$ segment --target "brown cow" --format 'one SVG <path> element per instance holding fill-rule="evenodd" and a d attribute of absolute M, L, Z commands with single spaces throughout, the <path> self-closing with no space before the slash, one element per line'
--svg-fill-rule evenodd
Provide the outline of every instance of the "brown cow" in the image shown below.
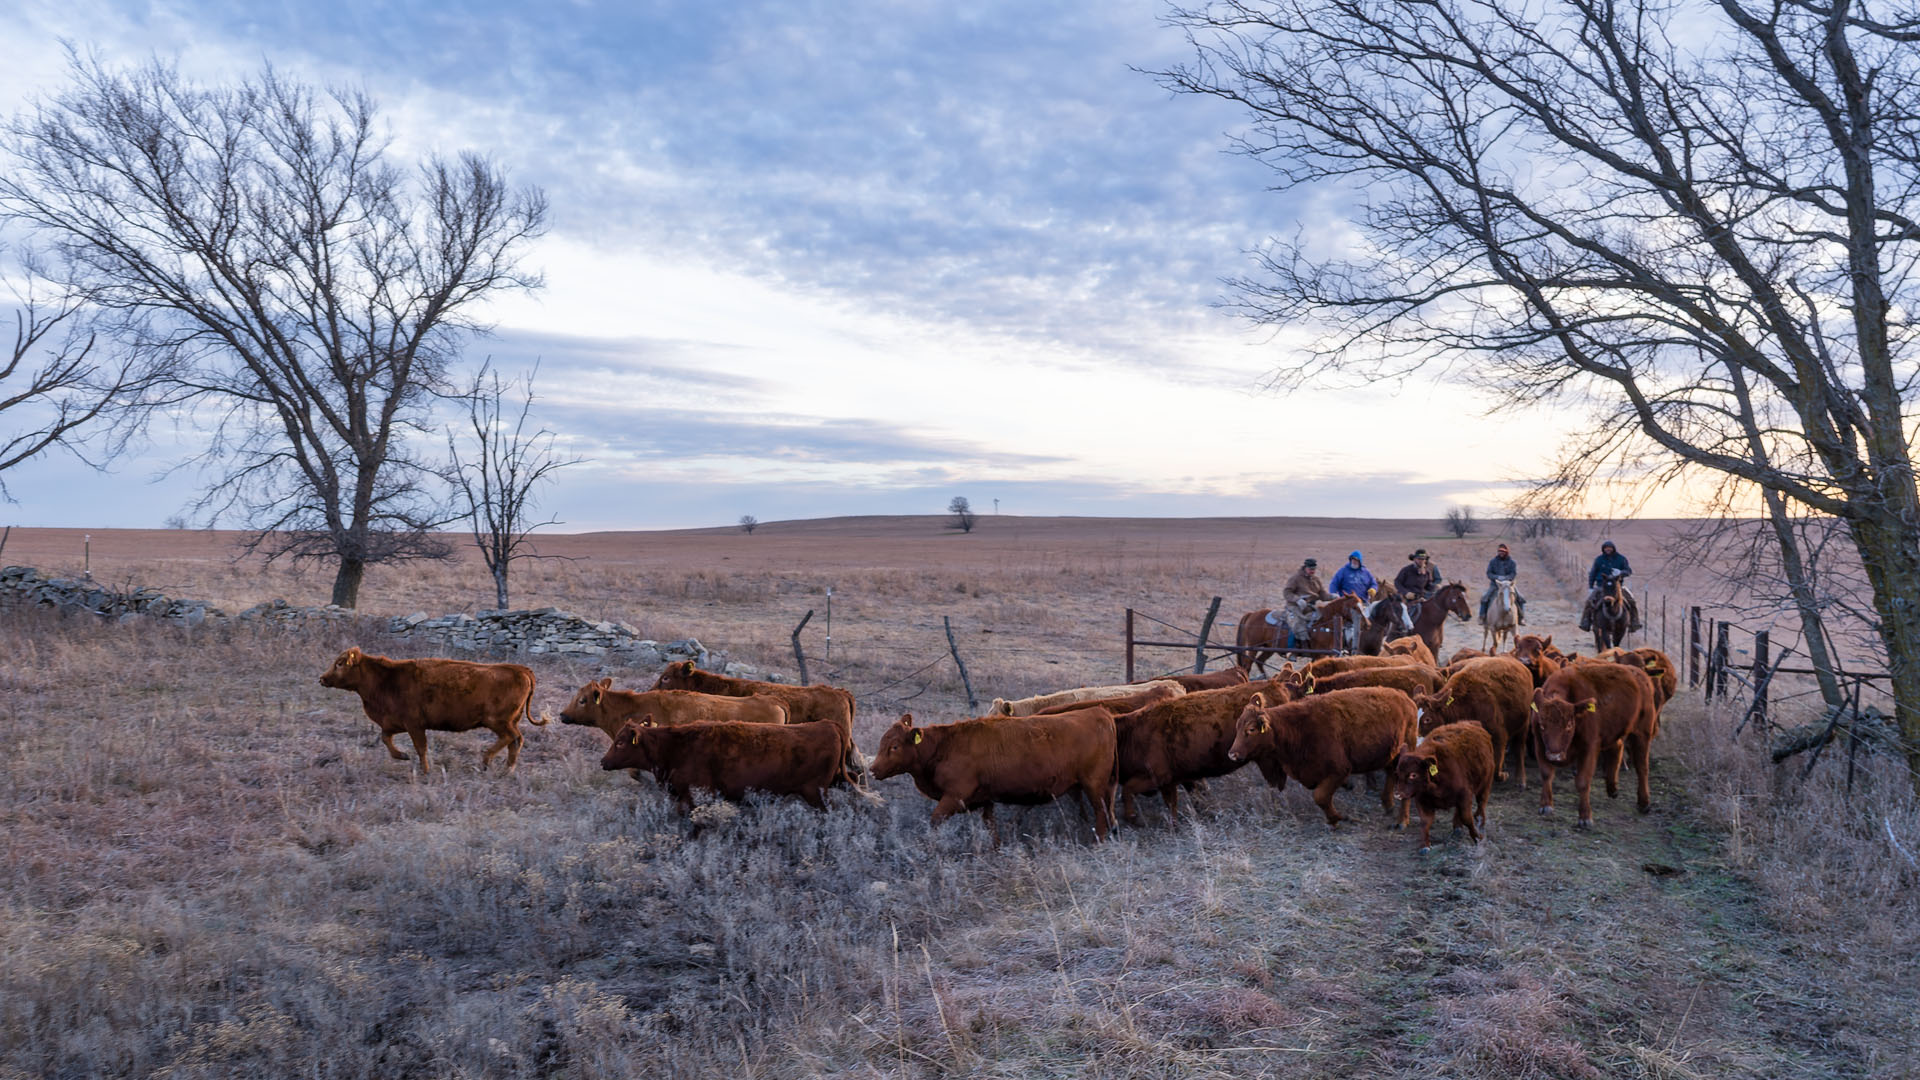
<path fill-rule="evenodd" d="M 1197 692 L 1117 716 L 1117 765 L 1123 816 L 1132 825 L 1140 825 L 1134 796 L 1157 790 L 1162 796 L 1170 821 L 1177 815 L 1179 786 L 1234 772 L 1246 763 L 1228 758 L 1237 720 L 1246 703 L 1257 693 L 1264 693 L 1269 700 L 1286 701 L 1291 697 L 1275 680 Z"/>
<path fill-rule="evenodd" d="M 1072 702 L 1051 706 L 1030 715 L 1051 715 L 1091 707 L 1103 707 L 1116 715 L 1187 695 L 1178 685 L 1166 685 L 1172 680 L 1165 680 L 1160 683 L 1149 685 L 1137 693 L 1119 697 L 1098 698 L 1085 701 Z"/>
<path fill-rule="evenodd" d="M 1357 669 L 1317 678 L 1310 674 L 1294 677 L 1285 683 L 1295 699 L 1361 687 L 1382 686 L 1398 690 L 1412 698 L 1416 693 L 1433 693 L 1445 682 L 1445 675 L 1432 667 L 1410 663 L 1399 665 Z"/>
<path fill-rule="evenodd" d="M 719 721 L 776 724 L 787 724 L 789 715 L 784 704 L 770 697 L 729 697 L 686 691 L 624 691 L 612 689 L 612 678 L 602 678 L 583 687 L 558 717 L 563 724 L 598 727 L 612 739 L 627 720 L 647 714 L 663 726 Z"/>
<path fill-rule="evenodd" d="M 917 727 L 909 713 L 887 729 L 872 760 L 871 772 L 876 781 L 907 772 L 922 795 L 937 801 L 930 820 L 935 827 L 955 813 L 978 808 L 998 844 L 993 804 L 1038 805 L 1075 791 L 1093 803 L 1095 836 L 1104 840 L 1112 824 L 1116 741 L 1113 715 L 1098 707 L 1040 717 L 1001 717 L 966 720 L 944 725 Z"/>
<path fill-rule="evenodd" d="M 1257 693 L 1240 715 L 1229 756 L 1234 760 L 1266 761 L 1272 768 L 1261 769 L 1277 791 L 1283 789 L 1287 775 L 1313 790 L 1314 802 L 1322 809 L 1330 828 L 1344 818 L 1333 808 L 1333 794 L 1351 774 L 1391 769 L 1399 746 L 1418 741 L 1414 704 L 1401 692 L 1379 686 L 1344 690 L 1271 707 Z M 1390 775 L 1381 792 L 1383 810 L 1392 810 L 1393 783 Z"/>
<path fill-rule="evenodd" d="M 670 790 L 683 814 L 691 811 L 694 788 L 713 790 L 729 801 L 740 802 L 750 790 L 800 797 L 816 809 L 825 809 L 823 789 L 845 778 L 839 725 L 826 720 L 795 724 L 721 722 L 661 725 L 648 715 L 622 725 L 600 763 L 605 770 L 631 769 L 648 771 Z"/>
<path fill-rule="evenodd" d="M 1357 655 L 1320 657 L 1307 664 L 1303 671 L 1319 678 L 1354 670 L 1400 666 L 1417 663 L 1416 659 L 1403 654 L 1372 656 Z"/>
<path fill-rule="evenodd" d="M 363 652 L 355 646 L 342 653 L 319 679 L 322 686 L 353 691 L 360 696 L 366 715 L 381 729 L 381 740 L 394 760 L 406 760 L 406 755 L 394 746 L 393 737 L 403 731 L 411 738 L 422 775 L 429 773 L 427 730 L 462 732 L 484 727 L 498 735 L 497 741 L 482 754 L 482 771 L 503 748 L 507 751 L 507 772 L 515 769 L 523 739 L 517 723 L 523 718 L 540 727 L 549 721 L 533 718 L 529 708 L 535 684 L 533 672 L 525 666 L 508 663 L 479 663 L 449 659 L 392 659 Z"/>
<path fill-rule="evenodd" d="M 1515 746 L 1520 786 L 1524 789 L 1525 744 L 1533 689 L 1531 674 L 1523 664 L 1510 657 L 1482 657 L 1463 664 L 1439 691 L 1418 696 L 1415 701 L 1421 712 L 1419 723 L 1423 734 L 1442 725 L 1464 722 L 1480 723 L 1489 736 L 1497 779 L 1507 779 L 1505 756 L 1509 741 Z"/>
<path fill-rule="evenodd" d="M 1426 734 L 1417 745 L 1402 747 L 1393 769 L 1395 797 L 1418 807 L 1422 822 L 1420 852 L 1430 851 L 1430 829 L 1438 809 L 1453 808 L 1455 833 L 1464 825 L 1475 844 L 1481 837 L 1475 821 L 1484 828 L 1486 803 L 1491 791 L 1495 766 L 1494 748 L 1485 729 L 1476 722 L 1445 723 Z"/>
<path fill-rule="evenodd" d="M 1651 647 L 1641 647 L 1630 650 L 1622 649 L 1612 649 L 1598 655 L 1596 659 L 1633 665 L 1645 671 L 1652 681 L 1656 692 L 1656 709 L 1663 710 L 1665 705 L 1677 691 L 1677 669 L 1669 657 L 1659 649 Z"/>
<path fill-rule="evenodd" d="M 1527 634 L 1519 636 L 1510 655 L 1527 666 L 1532 674 L 1535 688 L 1543 686 L 1550 675 L 1566 663 L 1564 655 L 1552 645 L 1552 637 Z"/>
<path fill-rule="evenodd" d="M 1400 655 L 1412 657 L 1421 663 L 1431 667 L 1437 666 L 1436 658 L 1423 639 L 1416 635 L 1410 635 L 1393 639 L 1385 644 L 1382 655 Z"/>
<path fill-rule="evenodd" d="M 1574 767 L 1579 798 L 1578 828 L 1592 827 L 1590 785 L 1596 768 L 1604 768 L 1608 796 L 1617 796 L 1619 773 L 1623 752 L 1630 754 L 1639 780 L 1637 807 L 1643 813 L 1650 809 L 1649 746 L 1659 727 L 1652 683 L 1644 671 L 1631 665 L 1599 662 L 1574 663 L 1556 672 L 1533 695 L 1533 712 L 1530 730 L 1543 788 L 1540 812 L 1547 815 L 1553 807 L 1552 781 L 1557 767 Z"/>
<path fill-rule="evenodd" d="M 987 714 L 1003 716 L 1029 716 L 1054 709 L 1058 706 L 1084 706 L 1099 700 L 1129 696 L 1143 689 L 1158 687 L 1170 689 L 1177 695 L 1187 692 L 1184 687 L 1170 679 L 1160 679 L 1141 684 L 1124 684 L 1080 687 L 1017 699 L 994 698 Z"/>
<path fill-rule="evenodd" d="M 1495 655 L 1482 650 L 1469 647 L 1462 647 L 1454 652 L 1449 659 L 1446 666 L 1450 667 L 1471 659 L 1483 658 Z"/>
<path fill-rule="evenodd" d="M 732 677 L 699 669 L 692 660 L 668 664 L 661 672 L 651 690 L 685 690 L 730 697 L 764 696 L 774 698 L 787 708 L 790 725 L 817 720 L 833 720 L 843 731 L 847 775 L 856 783 L 862 773 L 862 765 L 853 737 L 855 702 L 853 695 L 844 689 L 824 685 L 796 686 Z"/>
<path fill-rule="evenodd" d="M 1157 681 L 1173 681 L 1178 683 L 1189 693 L 1204 690 L 1217 689 L 1246 684 L 1250 680 L 1247 671 L 1237 666 L 1230 666 L 1219 670 L 1203 674 L 1171 674 L 1152 679 L 1136 680 L 1132 685 L 1144 685 Z M 1281 674 L 1291 672 L 1292 664 L 1282 666 Z"/>

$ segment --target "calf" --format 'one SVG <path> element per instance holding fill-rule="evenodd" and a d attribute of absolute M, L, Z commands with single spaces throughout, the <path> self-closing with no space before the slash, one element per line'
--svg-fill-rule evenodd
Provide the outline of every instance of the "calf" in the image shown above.
<path fill-rule="evenodd" d="M 1437 666 L 1436 658 L 1424 640 L 1415 634 L 1390 640 L 1384 645 L 1382 655 L 1411 657 L 1430 667 Z"/>
<path fill-rule="evenodd" d="M 1517 768 L 1523 790 L 1526 735 L 1533 689 L 1531 674 L 1521 662 L 1505 656 L 1477 658 L 1462 665 L 1437 692 L 1416 696 L 1422 733 L 1446 724 L 1469 722 L 1480 724 L 1490 737 L 1497 779 L 1508 778 L 1505 768 L 1506 749 L 1510 741 L 1516 748 Z"/>
<path fill-rule="evenodd" d="M 648 771 L 670 790 L 682 814 L 691 811 L 694 789 L 711 789 L 729 801 L 739 802 L 749 790 L 799 797 L 817 809 L 825 809 L 823 790 L 845 777 L 839 726 L 829 720 L 792 724 L 713 722 L 662 726 L 650 714 L 620 726 L 600 765 L 606 770 L 629 769 Z"/>
<path fill-rule="evenodd" d="M 1400 691 L 1411 699 L 1416 693 L 1432 693 L 1445 682 L 1444 676 L 1432 667 L 1410 663 L 1384 667 L 1358 669 L 1318 678 L 1309 673 L 1289 680 L 1286 685 L 1295 699 L 1361 687 L 1386 687 Z"/>
<path fill-rule="evenodd" d="M 879 780 L 907 772 L 922 795 L 937 801 L 930 820 L 935 827 L 956 813 L 979 808 L 998 843 L 992 812 L 994 804 L 1036 805 L 1076 791 L 1092 802 L 1096 836 L 1103 840 L 1111 827 L 1116 740 L 1113 715 L 1105 709 L 1096 707 L 1041 717 L 991 717 L 923 727 L 914 724 L 910 713 L 886 729 L 872 761 L 872 775 Z"/>
<path fill-rule="evenodd" d="M 839 726 L 843 734 L 847 775 L 856 783 L 862 772 L 862 764 L 853 739 L 855 700 L 851 693 L 843 689 L 824 685 L 796 686 L 732 677 L 699 669 L 692 660 L 668 664 L 656 680 L 653 690 L 685 690 L 730 697 L 770 697 L 786 707 L 790 725 L 817 720 L 831 720 Z"/>
<path fill-rule="evenodd" d="M 1289 693 L 1269 680 L 1189 694 L 1117 716 L 1117 774 L 1121 793 L 1123 817 L 1132 825 L 1140 825 L 1134 796 L 1157 790 L 1162 796 L 1170 821 L 1177 815 L 1179 787 L 1230 773 L 1246 764 L 1228 756 L 1240 712 L 1254 695 L 1264 693 L 1268 700 L 1289 701 Z"/>
<path fill-rule="evenodd" d="M 1564 655 L 1552 645 L 1551 635 L 1542 636 L 1529 634 L 1519 636 L 1510 655 L 1525 665 L 1532 674 L 1535 688 L 1543 686 L 1550 675 L 1565 663 Z"/>
<path fill-rule="evenodd" d="M 1304 672 L 1319 678 L 1359 669 L 1401 666 L 1418 662 L 1413 658 L 1404 654 L 1374 656 L 1356 655 L 1319 657 L 1304 667 Z"/>
<path fill-rule="evenodd" d="M 1178 694 L 1184 694 L 1187 689 L 1175 681 L 1162 679 L 1139 684 L 1082 687 L 1014 700 L 995 698 L 988 711 L 989 715 L 1010 716 L 1031 716 L 1064 705 L 1084 705 L 1098 700 L 1124 697 L 1157 687 L 1171 688 Z"/>
<path fill-rule="evenodd" d="M 427 730 L 462 732 L 484 727 L 498 735 L 495 743 L 482 753 L 482 771 L 503 748 L 507 751 L 507 772 L 515 768 L 523 739 L 517 725 L 522 718 L 543 727 L 547 719 L 534 720 L 529 708 L 535 684 L 533 672 L 525 666 L 508 663 L 479 663 L 449 659 L 392 659 L 363 652 L 355 646 L 340 654 L 319 680 L 323 686 L 357 692 L 367 716 L 379 727 L 383 744 L 395 760 L 406 760 L 406 755 L 395 747 L 392 737 L 404 731 L 411 739 L 421 774 L 429 773 Z"/>
<path fill-rule="evenodd" d="M 1238 719 L 1229 758 L 1268 763 L 1262 770 L 1276 790 L 1283 789 L 1287 775 L 1313 790 L 1314 802 L 1322 809 L 1330 828 L 1344 818 L 1333 808 L 1333 795 L 1350 774 L 1391 769 L 1399 746 L 1417 741 L 1416 714 L 1412 701 L 1400 691 L 1381 687 L 1344 690 L 1271 707 L 1256 693 Z M 1392 810 L 1392 775 L 1381 791 L 1382 810 Z"/>
<path fill-rule="evenodd" d="M 1549 813 L 1553 806 L 1552 784 L 1557 767 L 1574 767 L 1579 798 L 1578 828 L 1592 827 L 1590 785 L 1596 768 L 1604 768 L 1608 796 L 1617 796 L 1622 753 L 1631 753 L 1638 780 L 1638 808 L 1643 814 L 1650 809 L 1649 766 L 1650 740 L 1658 730 L 1652 682 L 1642 669 L 1624 664 L 1590 662 L 1572 664 L 1554 673 L 1533 695 L 1530 731 L 1542 784 L 1541 814 Z"/>
<path fill-rule="evenodd" d="M 727 697 L 687 691 L 660 690 L 648 691 L 624 691 L 611 689 L 612 678 L 604 678 L 584 686 L 558 717 L 562 724 L 598 727 L 612 739 L 627 721 L 647 713 L 661 726 L 675 726 L 689 723 L 721 721 L 785 725 L 790 717 L 783 703 L 768 697 Z"/>
<path fill-rule="evenodd" d="M 1185 696 L 1186 692 L 1176 685 L 1168 685 L 1164 682 L 1149 685 L 1140 692 L 1121 697 L 1100 698 L 1082 702 L 1074 702 L 1056 705 L 1041 710 L 1031 715 L 1049 715 L 1091 707 L 1106 708 L 1117 716 L 1153 704 Z"/>
<path fill-rule="evenodd" d="M 1493 744 L 1484 728 L 1479 723 L 1459 722 L 1440 725 L 1422 737 L 1417 745 L 1403 746 L 1392 769 L 1396 798 L 1419 808 L 1422 824 L 1420 852 L 1430 851 L 1430 829 L 1438 809 L 1453 808 L 1456 834 L 1463 825 L 1477 844 L 1481 836 L 1476 824 L 1485 825 L 1485 808 L 1492 786 L 1496 762 Z"/>
<path fill-rule="evenodd" d="M 1630 650 L 1617 648 L 1608 650 L 1598 655 L 1595 659 L 1627 664 L 1638 667 L 1646 672 L 1654 686 L 1656 711 L 1662 710 L 1677 690 L 1677 670 L 1668 656 L 1659 649 L 1651 647 L 1642 647 Z"/>

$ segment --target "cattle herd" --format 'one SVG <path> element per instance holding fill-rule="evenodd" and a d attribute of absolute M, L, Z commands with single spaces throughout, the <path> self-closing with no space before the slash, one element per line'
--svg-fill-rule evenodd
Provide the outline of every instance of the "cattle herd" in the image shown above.
<path fill-rule="evenodd" d="M 1614 796 L 1623 759 L 1632 759 L 1640 811 L 1650 808 L 1649 747 L 1677 679 L 1672 663 L 1657 649 L 1612 650 L 1586 659 L 1557 650 L 1549 637 L 1527 635 L 1501 656 L 1464 648 L 1441 667 L 1420 637 L 1398 638 L 1380 656 L 1330 656 L 1254 681 L 1240 668 L 994 702 L 987 717 L 921 726 L 908 713 L 887 727 L 869 764 L 853 742 L 854 696 L 841 688 L 757 682 L 706 672 L 691 662 L 671 664 L 648 690 L 620 690 L 605 678 L 582 687 L 559 716 L 563 723 L 597 727 L 611 739 L 601 767 L 650 772 L 687 811 L 701 788 L 738 801 L 750 791 L 797 797 L 820 809 L 830 788 L 843 787 L 872 799 L 864 781 L 906 774 L 934 805 L 934 825 L 961 811 L 981 810 L 991 830 L 995 804 L 1034 805 L 1073 795 L 1091 811 L 1095 836 L 1105 839 L 1117 815 L 1138 826 L 1135 796 L 1158 792 L 1170 818 L 1178 814 L 1180 790 L 1252 763 L 1277 791 L 1291 779 L 1307 788 L 1331 827 L 1342 820 L 1333 797 L 1356 773 L 1378 782 L 1381 805 L 1404 828 L 1418 808 L 1424 852 L 1435 816 L 1444 809 L 1477 842 L 1494 782 L 1512 777 L 1523 790 L 1529 747 L 1539 772 L 1541 813 L 1551 812 L 1556 772 L 1574 771 L 1580 828 L 1591 827 L 1590 784 L 1597 770 Z M 499 737 L 483 754 L 482 769 L 504 748 L 509 771 L 519 759 L 522 718 L 532 723 L 533 673 L 523 665 L 438 659 L 392 660 L 353 648 L 340 655 L 320 682 L 357 693 L 391 755 L 404 761 L 392 738 L 406 732 L 422 772 L 428 769 L 427 731 L 488 729 Z"/>

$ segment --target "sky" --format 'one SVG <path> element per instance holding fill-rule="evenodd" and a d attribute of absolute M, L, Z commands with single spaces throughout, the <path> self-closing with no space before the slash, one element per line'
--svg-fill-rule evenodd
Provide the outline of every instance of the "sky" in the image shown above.
<path fill-rule="evenodd" d="M 1216 100 L 1170 94 L 1147 72 L 1180 63 L 1189 48 L 1155 1 L 1111 0 L 943 5 L 882 0 L 497 4 L 180 2 L 146 5 L 18 0 L 0 9 L 10 63 L 0 70 L 0 113 L 13 114 L 67 81 L 63 42 L 126 65 L 159 55 L 204 82 L 234 81 L 267 62 L 302 79 L 363 86 L 380 99 L 399 156 L 478 149 L 550 198 L 553 225 L 527 255 L 547 285 L 491 304 L 492 335 L 469 346 L 510 373 L 539 363 L 535 414 L 582 463 L 556 473 L 542 505 L 570 530 L 701 526 L 847 514 L 940 513 L 956 494 L 1008 514 L 1433 516 L 1461 503 L 1492 510 L 1556 443 L 1554 415 L 1528 408 L 1486 419 L 1492 400 L 1433 375 L 1399 385 L 1276 391 L 1262 385 L 1309 328 L 1256 328 L 1225 308 L 1227 278 L 1252 272 L 1251 253 L 1269 236 L 1341 229 L 1342 192 L 1274 192 L 1266 168 L 1227 149 L 1243 117 Z M 190 503 L 196 478 L 168 470 L 192 450 L 193 438 L 164 427 L 104 475 L 60 453 L 8 471 L 0 519 L 31 526 L 154 527 Z"/>

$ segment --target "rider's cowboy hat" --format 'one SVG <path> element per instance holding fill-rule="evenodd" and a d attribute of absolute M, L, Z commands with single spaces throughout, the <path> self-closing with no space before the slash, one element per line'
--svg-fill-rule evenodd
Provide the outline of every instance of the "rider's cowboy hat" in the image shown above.
<path fill-rule="evenodd" d="M 1419 548 L 1408 557 L 1414 560 L 1430 557 L 1428 552 L 1425 548 Z"/>
<path fill-rule="evenodd" d="M 1317 560 L 1313 558 L 1307 558 L 1303 565 L 1308 568 L 1313 568 L 1317 567 Z"/>

